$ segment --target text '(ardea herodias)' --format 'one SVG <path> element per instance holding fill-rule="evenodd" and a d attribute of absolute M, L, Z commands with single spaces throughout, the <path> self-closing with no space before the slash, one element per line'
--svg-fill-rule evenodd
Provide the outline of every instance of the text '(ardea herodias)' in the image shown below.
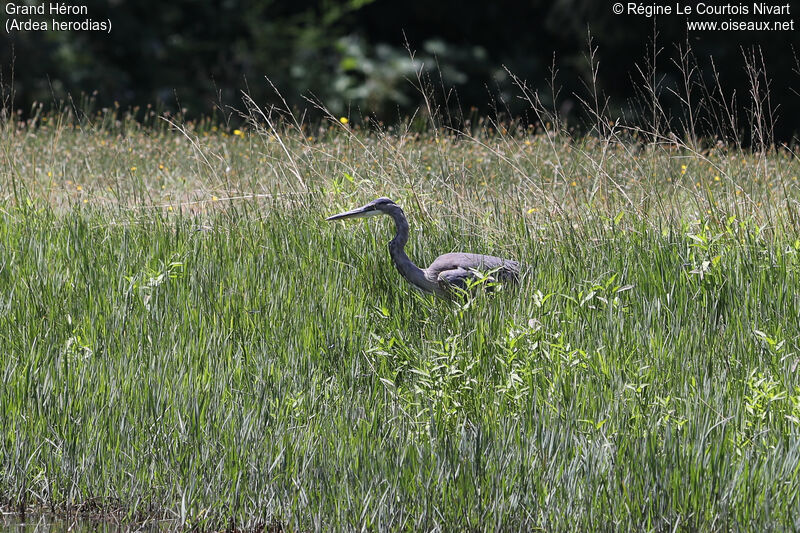
<path fill-rule="evenodd" d="M 446 297 L 452 294 L 452 287 L 467 289 L 467 279 L 477 279 L 477 272 L 490 272 L 493 279 L 506 282 L 517 282 L 521 266 L 518 262 L 487 255 L 467 253 L 450 253 L 439 255 L 427 269 L 420 269 L 407 256 L 404 249 L 409 237 L 409 225 L 403 210 L 389 198 L 381 197 L 359 208 L 330 216 L 326 220 L 330 221 L 373 216 L 384 214 L 393 218 L 397 232 L 389 244 L 390 255 L 397 269 L 406 280 L 423 291 Z"/>

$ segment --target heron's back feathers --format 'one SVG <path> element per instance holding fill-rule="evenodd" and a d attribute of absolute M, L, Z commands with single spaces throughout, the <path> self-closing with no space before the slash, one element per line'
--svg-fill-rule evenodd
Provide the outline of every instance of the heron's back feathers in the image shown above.
<path fill-rule="evenodd" d="M 508 282 L 517 282 L 520 271 L 520 265 L 517 261 L 505 260 L 496 256 L 457 252 L 444 254 L 438 257 L 428 268 L 424 270 L 426 279 L 437 284 L 441 287 L 454 286 L 461 288 L 466 288 L 466 279 L 475 278 L 475 270 L 485 273 L 491 272 L 491 276 L 496 280 Z"/>

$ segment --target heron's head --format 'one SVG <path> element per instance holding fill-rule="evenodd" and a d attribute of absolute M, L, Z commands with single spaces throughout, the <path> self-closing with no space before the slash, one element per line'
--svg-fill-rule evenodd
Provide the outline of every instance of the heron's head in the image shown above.
<path fill-rule="evenodd" d="M 391 199 L 385 197 L 381 197 L 368 203 L 368 204 L 358 208 L 327 217 L 326 220 L 330 221 L 354 218 L 360 218 L 374 216 L 383 214 L 387 214 L 394 209 L 400 209 Z"/>

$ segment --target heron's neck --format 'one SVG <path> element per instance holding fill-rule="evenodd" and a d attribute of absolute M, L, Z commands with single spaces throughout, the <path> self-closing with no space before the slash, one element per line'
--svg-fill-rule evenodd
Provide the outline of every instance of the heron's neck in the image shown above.
<path fill-rule="evenodd" d="M 404 248 L 408 241 L 409 233 L 409 225 L 401 208 L 397 207 L 388 213 L 394 221 L 396 229 L 396 234 L 389 244 L 390 255 L 396 267 L 402 276 L 412 284 L 426 291 L 431 291 L 435 289 L 434 285 L 426 279 L 424 271 L 415 265 L 406 254 Z"/>

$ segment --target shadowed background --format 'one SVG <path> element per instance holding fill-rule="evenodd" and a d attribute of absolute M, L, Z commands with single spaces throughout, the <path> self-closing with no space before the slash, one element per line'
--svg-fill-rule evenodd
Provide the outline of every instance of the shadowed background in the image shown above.
<path fill-rule="evenodd" d="M 663 118 L 676 130 L 687 111 L 676 94 L 683 86 L 678 47 L 691 47 L 692 84 L 725 88 L 724 101 L 736 104 L 742 125 L 750 120 L 752 77 L 746 73 L 745 58 L 755 53 L 763 76 L 760 89 L 769 88 L 776 139 L 789 140 L 800 128 L 800 77 L 796 55 L 798 32 L 686 32 L 684 16 L 647 17 L 612 14 L 612 3 L 577 0 L 392 2 L 383 0 L 342 0 L 285 2 L 272 0 L 176 1 L 85 1 L 91 19 L 112 21 L 112 33 L 18 32 L 0 35 L 0 59 L 5 105 L 28 113 L 34 102 L 50 103 L 90 96 L 98 107 L 118 104 L 123 108 L 153 104 L 163 110 L 183 108 L 189 117 L 215 113 L 230 114 L 229 106 L 241 108 L 240 91 L 245 90 L 259 103 L 268 103 L 277 96 L 264 77 L 268 77 L 290 105 L 315 111 L 304 98 L 313 95 L 333 112 L 357 121 L 368 115 L 389 123 L 413 113 L 423 101 L 416 78 L 419 71 L 447 117 L 459 125 L 473 113 L 524 116 L 530 106 L 520 98 L 509 71 L 540 91 L 545 104 L 564 114 L 578 129 L 591 122 L 579 100 L 592 97 L 588 36 L 591 30 L 598 65 L 596 84 L 601 103 L 608 97 L 610 116 L 624 113 L 629 120 L 648 116 L 648 96 L 641 88 L 652 60 L 655 33 L 656 67 L 655 88 L 665 112 Z M 719 132 L 719 126 L 699 120 L 698 133 Z M 549 88 L 553 64 L 557 71 L 555 100 Z M 792 19 L 799 6 L 791 2 L 792 14 L 779 20 Z M 749 16 L 733 19 L 768 20 L 772 18 Z M 749 139 L 748 127 L 741 127 L 743 140 Z M 693 104 L 702 107 L 702 90 Z"/>

